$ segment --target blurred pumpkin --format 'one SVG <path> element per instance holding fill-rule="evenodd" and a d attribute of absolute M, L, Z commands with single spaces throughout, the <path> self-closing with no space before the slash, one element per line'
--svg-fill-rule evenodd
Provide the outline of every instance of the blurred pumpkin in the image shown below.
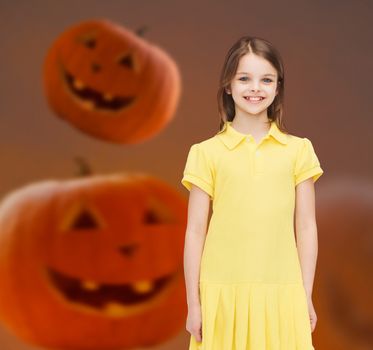
<path fill-rule="evenodd" d="M 62 181 L 52 180 L 30 184 L 11 193 L 2 200 L 0 207 L 0 318 L 10 330 L 24 340 L 36 345 L 61 349 L 125 349 L 159 344 L 176 334 L 183 325 L 186 317 L 185 290 L 182 266 L 187 205 L 184 197 L 164 183 L 150 176 L 134 173 L 129 174 L 94 175 L 89 177 Z"/>
<path fill-rule="evenodd" d="M 373 301 L 372 297 L 373 283 L 373 182 L 354 179 L 332 179 L 328 185 L 318 194 L 318 213 L 317 217 L 318 227 L 319 252 L 313 296 L 314 304 L 318 319 L 314 334 L 314 343 L 316 349 L 360 350 L 373 349 Z"/>
<path fill-rule="evenodd" d="M 44 89 L 50 107 L 57 115 L 85 133 L 110 142 L 129 144 L 138 143 L 156 135 L 173 117 L 180 96 L 180 75 L 177 65 L 168 54 L 158 47 L 149 43 L 136 34 L 119 25 L 107 20 L 90 20 L 78 24 L 68 29 L 59 36 L 48 51 L 44 66 Z"/>

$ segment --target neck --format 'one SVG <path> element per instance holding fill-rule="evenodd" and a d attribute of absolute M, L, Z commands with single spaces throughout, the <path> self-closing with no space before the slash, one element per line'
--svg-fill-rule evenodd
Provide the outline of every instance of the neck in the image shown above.
<path fill-rule="evenodd" d="M 231 123 L 231 126 L 235 128 L 238 131 L 245 134 L 259 135 L 264 134 L 268 132 L 271 126 L 271 122 L 267 117 L 263 118 L 251 117 L 243 117 L 235 116 L 235 117 Z"/>

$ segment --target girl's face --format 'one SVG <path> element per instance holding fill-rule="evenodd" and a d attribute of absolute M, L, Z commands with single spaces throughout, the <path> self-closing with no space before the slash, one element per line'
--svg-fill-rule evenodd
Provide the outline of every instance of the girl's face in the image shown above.
<path fill-rule="evenodd" d="M 247 114 L 256 115 L 264 113 L 267 118 L 267 109 L 271 104 L 277 94 L 277 83 L 278 75 L 276 69 L 265 59 L 252 53 L 250 53 L 241 57 L 236 74 L 233 78 L 230 85 L 231 89 L 227 89 L 228 94 L 230 92 L 235 103 L 236 109 L 236 113 L 241 111 Z"/>

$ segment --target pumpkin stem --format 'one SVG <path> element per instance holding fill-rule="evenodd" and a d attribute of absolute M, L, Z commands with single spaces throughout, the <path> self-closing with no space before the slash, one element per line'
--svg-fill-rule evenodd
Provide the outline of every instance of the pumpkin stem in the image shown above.
<path fill-rule="evenodd" d="M 146 30 L 147 32 L 148 28 L 147 26 L 142 26 L 142 27 L 136 30 L 136 34 L 141 37 L 143 37 L 143 35 L 145 32 Z"/>
<path fill-rule="evenodd" d="M 92 174 L 92 172 L 91 168 L 84 158 L 79 156 L 75 156 L 75 160 L 78 164 L 78 170 L 76 173 L 77 176 L 86 176 Z"/>

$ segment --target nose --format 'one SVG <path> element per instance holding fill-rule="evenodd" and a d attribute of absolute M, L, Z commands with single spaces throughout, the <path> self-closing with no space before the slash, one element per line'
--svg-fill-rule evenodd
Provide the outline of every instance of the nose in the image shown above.
<path fill-rule="evenodd" d="M 126 245 L 119 247 L 120 252 L 124 255 L 126 256 L 130 256 L 133 255 L 138 248 L 138 245 L 136 244 L 129 244 L 127 245 Z"/>
<path fill-rule="evenodd" d="M 97 63 L 93 62 L 91 66 L 93 72 L 97 72 L 101 70 L 101 65 Z"/>
<path fill-rule="evenodd" d="M 257 82 L 253 82 L 250 88 L 250 90 L 254 92 L 255 91 L 259 91 L 259 83 Z"/>

